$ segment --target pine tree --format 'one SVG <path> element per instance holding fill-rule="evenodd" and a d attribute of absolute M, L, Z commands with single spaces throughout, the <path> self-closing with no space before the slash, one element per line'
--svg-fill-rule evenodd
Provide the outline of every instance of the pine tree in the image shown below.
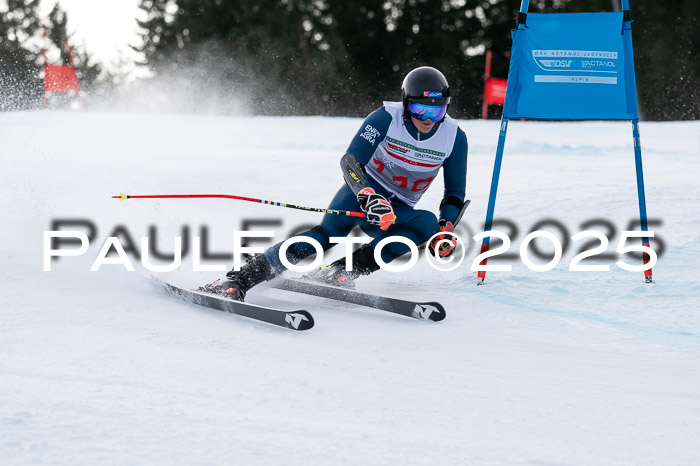
<path fill-rule="evenodd" d="M 137 47 L 131 47 L 137 51 L 143 53 L 144 57 L 146 63 L 153 67 L 158 67 L 166 63 L 168 57 L 172 52 L 178 48 L 175 38 L 175 31 L 173 25 L 173 14 L 168 14 L 168 10 L 176 8 L 174 0 L 141 0 L 139 7 L 144 13 L 147 19 L 143 20 L 136 20 L 142 30 L 141 34 L 142 45 Z"/>
<path fill-rule="evenodd" d="M 37 107 L 41 100 L 41 82 L 39 78 L 39 66 L 40 54 L 30 46 L 31 41 L 37 39 L 39 33 L 40 21 L 38 14 L 38 8 L 39 0 L 7 0 L 0 5 L 0 110 L 19 110 Z"/>
<path fill-rule="evenodd" d="M 641 112 L 645 119 L 659 120 L 700 119 L 700 36 L 697 30 L 700 14 L 700 3 L 696 1 L 682 0 L 671 2 L 657 2 L 653 0 L 631 0 L 632 24 L 638 97 Z"/>
<path fill-rule="evenodd" d="M 60 64 L 65 65 L 72 64 L 75 68 L 83 90 L 91 90 L 97 83 L 98 79 L 102 72 L 100 64 L 90 62 L 90 56 L 85 48 L 71 43 L 67 28 L 68 16 L 66 12 L 57 3 L 49 14 L 46 26 L 48 40 L 60 51 Z"/>
<path fill-rule="evenodd" d="M 67 26 L 67 16 L 64 10 L 61 8 L 59 3 L 56 3 L 54 7 L 49 14 L 48 19 L 48 23 L 46 29 L 48 38 L 60 52 L 60 64 L 66 65 L 71 63 L 71 59 L 69 56 L 69 50 Z"/>
<path fill-rule="evenodd" d="M 483 90 L 484 54 L 487 48 L 499 48 L 505 50 L 505 39 L 510 40 L 509 32 L 514 14 L 518 7 L 515 1 L 451 1 L 439 2 L 420 0 L 370 0 L 362 2 L 329 2 L 329 11 L 335 20 L 332 34 L 337 35 L 356 73 L 356 85 L 360 95 L 366 96 L 363 109 L 358 114 L 364 113 L 383 100 L 400 98 L 399 90 L 403 77 L 413 68 L 424 65 L 440 69 L 448 78 L 453 96 L 450 113 L 457 117 L 474 116 L 480 114 L 480 101 Z M 507 74 L 507 60 L 502 60 L 497 69 Z"/>
<path fill-rule="evenodd" d="M 336 84 L 347 70 L 343 65 L 343 57 L 330 54 L 330 47 L 323 34 L 315 25 L 326 19 L 322 2 L 310 0 L 267 0 L 259 2 L 235 1 L 222 2 L 191 0 L 142 0 L 140 7 L 146 14 L 147 19 L 139 23 L 144 29 L 142 46 L 136 49 L 144 54 L 147 64 L 158 74 L 176 79 L 186 75 L 193 80 L 191 92 L 197 92 L 197 86 L 206 88 L 211 92 L 240 96 L 258 113 L 269 114 L 292 113 L 329 113 L 329 108 L 343 104 L 336 101 Z"/>
<path fill-rule="evenodd" d="M 240 0 L 141 0 L 141 8 L 145 13 L 142 52 L 148 65 L 158 73 L 191 77 L 211 89 L 223 87 L 250 100 L 257 113 L 304 113 L 364 115 L 383 100 L 396 99 L 403 76 L 414 67 L 428 65 L 441 69 L 450 81 L 454 98 L 450 113 L 458 117 L 479 117 L 481 104 L 485 51 L 493 50 L 492 75 L 505 78 L 508 72 L 512 30 L 521 0 L 331 0 L 263 0 L 256 2 Z M 639 102 L 646 118 L 699 118 L 700 94 L 698 87 L 700 35 L 695 31 L 700 12 L 700 2 L 685 0 L 658 3 L 653 0 L 631 0 Z M 612 11 L 619 8 L 619 0 L 531 0 L 530 13 Z"/>

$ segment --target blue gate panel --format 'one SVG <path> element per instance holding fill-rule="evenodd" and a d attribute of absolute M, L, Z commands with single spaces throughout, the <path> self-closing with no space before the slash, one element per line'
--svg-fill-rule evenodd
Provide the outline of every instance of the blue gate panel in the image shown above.
<path fill-rule="evenodd" d="M 630 30 L 623 28 L 623 13 L 534 14 L 530 13 L 524 26 L 512 31 L 513 42 L 507 90 L 503 116 L 509 118 L 554 119 L 576 120 L 585 119 L 638 119 Z"/>

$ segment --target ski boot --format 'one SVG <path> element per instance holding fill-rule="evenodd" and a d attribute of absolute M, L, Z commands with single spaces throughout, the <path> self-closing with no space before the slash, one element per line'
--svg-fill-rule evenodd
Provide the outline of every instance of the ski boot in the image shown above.
<path fill-rule="evenodd" d="M 272 279 L 275 275 L 270 264 L 264 254 L 260 254 L 248 260 L 246 264 L 238 271 L 230 270 L 224 278 L 217 279 L 213 282 L 200 287 L 200 291 L 239 301 L 244 301 L 247 291 L 254 286 L 264 281 Z"/>
<path fill-rule="evenodd" d="M 326 266 L 321 267 L 302 277 L 302 279 L 333 286 L 354 289 L 355 287 L 355 279 L 363 275 L 368 275 L 380 268 L 374 258 L 374 249 L 367 243 L 352 254 L 353 271 L 345 271 L 346 263 L 346 258 L 344 257 Z"/>

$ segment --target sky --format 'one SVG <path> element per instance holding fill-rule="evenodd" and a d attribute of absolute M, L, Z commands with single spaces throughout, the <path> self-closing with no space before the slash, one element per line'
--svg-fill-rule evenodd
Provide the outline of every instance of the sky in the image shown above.
<path fill-rule="evenodd" d="M 68 13 L 68 30 L 72 37 L 73 44 L 84 45 L 92 59 L 102 63 L 109 68 L 118 62 L 120 58 L 130 62 L 138 58 L 138 54 L 130 49 L 129 45 L 138 45 L 140 40 L 136 18 L 140 16 L 141 12 L 138 7 L 139 0 L 58 0 L 62 8 Z M 47 15 L 57 2 L 57 0 L 44 0 L 40 3 L 42 14 Z"/>

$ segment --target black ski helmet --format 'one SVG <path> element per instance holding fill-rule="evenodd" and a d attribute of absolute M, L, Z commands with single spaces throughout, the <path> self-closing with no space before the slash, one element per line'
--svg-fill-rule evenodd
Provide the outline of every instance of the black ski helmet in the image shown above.
<path fill-rule="evenodd" d="M 405 119 L 411 118 L 408 109 L 409 103 L 419 103 L 427 105 L 438 106 L 446 105 L 449 109 L 450 97 L 450 92 L 449 85 L 444 75 L 438 70 L 432 67 L 423 66 L 413 70 L 407 74 L 403 81 L 401 89 L 402 99 Z"/>

